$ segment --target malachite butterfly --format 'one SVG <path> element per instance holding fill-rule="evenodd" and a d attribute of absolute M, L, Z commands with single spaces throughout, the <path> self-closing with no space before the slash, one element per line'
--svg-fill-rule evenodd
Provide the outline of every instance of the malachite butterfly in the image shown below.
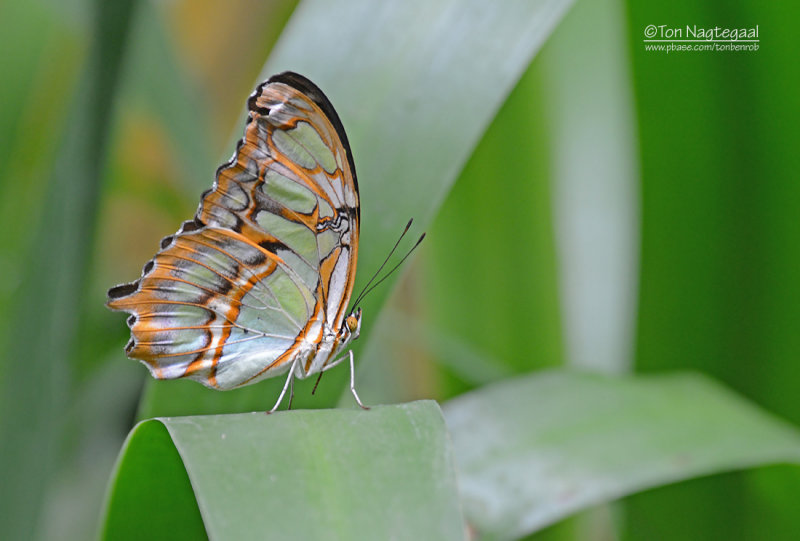
<path fill-rule="evenodd" d="M 352 155 L 342 123 L 329 100 L 315 84 L 294 72 L 283 72 L 260 84 L 248 100 L 248 120 L 233 157 L 218 169 L 213 187 L 204 193 L 194 219 L 184 222 L 178 232 L 162 239 L 158 253 L 144 267 L 140 279 L 109 289 L 107 306 L 130 313 L 131 340 L 124 349 L 130 358 L 141 360 L 156 379 L 190 378 L 214 389 L 228 390 L 289 372 L 275 410 L 293 379 L 323 372 L 345 358 L 337 356 L 360 334 L 361 308 L 346 311 L 353 289 L 358 251 L 360 213 L 358 184 Z M 361 406 L 353 385 L 351 352 L 351 390 Z"/>

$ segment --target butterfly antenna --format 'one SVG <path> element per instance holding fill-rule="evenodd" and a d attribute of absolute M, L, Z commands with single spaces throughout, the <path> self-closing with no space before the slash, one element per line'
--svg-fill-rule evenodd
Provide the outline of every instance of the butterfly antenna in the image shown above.
<path fill-rule="evenodd" d="M 362 289 L 353 304 L 353 306 L 357 306 L 363 298 L 367 289 L 377 277 L 386 265 L 393 254 L 408 231 L 413 221 L 412 217 L 408 222 L 404 230 L 399 237 L 391 250 L 377 271 L 373 275 L 368 282 Z"/>
<path fill-rule="evenodd" d="M 425 237 L 426 233 L 423 233 L 420 237 L 415 244 L 397 264 L 384 276 L 365 291 L 359 296 L 359 301 L 364 298 L 367 294 L 373 290 L 389 277 L 394 272 L 399 268 L 402 264 L 411 254 L 418 247 Z"/>

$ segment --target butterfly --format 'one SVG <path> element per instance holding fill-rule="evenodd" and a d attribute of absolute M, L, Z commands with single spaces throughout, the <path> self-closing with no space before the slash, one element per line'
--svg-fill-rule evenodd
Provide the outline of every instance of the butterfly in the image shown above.
<path fill-rule="evenodd" d="M 360 335 L 361 308 L 347 310 L 354 284 L 358 252 L 360 216 L 359 191 L 352 153 L 340 118 L 324 93 L 306 77 L 285 71 L 264 81 L 248 99 L 248 116 L 244 134 L 230 160 L 218 168 L 213 187 L 202 195 L 197 213 L 174 234 L 163 238 L 156 256 L 144 265 L 140 279 L 109 289 L 107 307 L 128 313 L 131 338 L 125 349 L 129 358 L 141 360 L 156 379 L 189 378 L 213 389 L 233 389 L 288 372 L 285 385 L 272 411 L 277 409 L 294 377 L 303 378 L 328 370 L 348 357 L 340 354 Z M 353 355 L 349 351 L 351 390 L 359 406 L 364 407 L 354 388 Z"/>

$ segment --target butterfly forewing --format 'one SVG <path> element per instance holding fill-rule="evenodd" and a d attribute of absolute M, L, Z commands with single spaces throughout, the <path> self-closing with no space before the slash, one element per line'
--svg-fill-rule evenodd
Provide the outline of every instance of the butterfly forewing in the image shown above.
<path fill-rule="evenodd" d="M 306 376 L 314 365 L 316 371 L 328 360 L 316 358 L 322 340 L 342 327 L 355 276 L 359 227 L 358 189 L 352 157 L 342 125 L 329 101 L 315 85 L 301 76 L 286 71 L 259 86 L 248 102 L 249 111 L 245 134 L 231 160 L 218 169 L 214 187 L 203 196 L 197 215 L 175 234 L 162 240 L 160 252 L 146 265 L 139 280 L 110 289 L 108 306 L 130 312 L 131 341 L 126 349 L 129 356 L 146 362 L 154 376 L 161 379 L 188 377 L 215 388 L 234 388 L 281 372 L 299 358 Z"/>

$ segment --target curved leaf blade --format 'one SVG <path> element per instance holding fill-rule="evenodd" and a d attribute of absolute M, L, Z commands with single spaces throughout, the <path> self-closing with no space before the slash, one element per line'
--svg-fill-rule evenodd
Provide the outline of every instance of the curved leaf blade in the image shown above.
<path fill-rule="evenodd" d="M 394 406 L 378 407 L 368 410 L 298 410 L 268 415 L 260 413 L 159 419 L 139 424 L 124 452 L 111 492 L 107 524 L 115 517 L 122 502 L 130 509 L 151 507 L 137 484 L 149 485 L 151 492 L 161 490 L 162 455 L 150 454 L 138 440 L 158 434 L 162 445 L 172 446 L 183 463 L 167 465 L 188 474 L 207 535 L 214 540 L 263 539 L 424 539 L 459 540 L 464 538 L 464 524 L 458 501 L 452 455 L 442 415 L 435 402 L 425 401 Z M 138 465 L 138 478 L 126 470 L 129 464 Z M 138 501 L 118 494 L 139 494 Z M 154 423 L 163 428 L 157 431 L 149 426 Z M 180 477 L 172 471 L 168 477 Z"/>
<path fill-rule="evenodd" d="M 703 376 L 692 374 L 646 377 L 613 377 L 551 371 L 518 378 L 470 393 L 446 403 L 444 411 L 453 440 L 465 515 L 481 534 L 493 539 L 511 539 L 542 528 L 581 509 L 653 487 L 705 475 L 775 463 L 800 464 L 800 433 L 796 428 L 764 412 Z"/>
<path fill-rule="evenodd" d="M 206 538 L 203 523 L 186 470 L 164 424 L 157 420 L 149 420 L 138 424 L 131 432 L 123 447 L 110 484 L 100 539 L 105 540 L 133 540 L 137 539 L 192 540 Z"/>

